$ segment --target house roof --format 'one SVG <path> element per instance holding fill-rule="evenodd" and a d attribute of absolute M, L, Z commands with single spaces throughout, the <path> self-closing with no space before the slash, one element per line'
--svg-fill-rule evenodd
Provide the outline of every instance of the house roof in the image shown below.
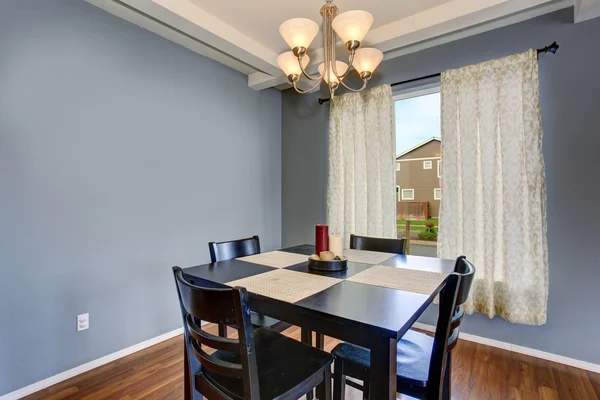
<path fill-rule="evenodd" d="M 441 138 L 435 137 L 430 137 L 432 138 L 428 139 L 421 143 L 401 153 L 396 156 L 396 159 L 398 159 L 403 156 L 427 144 L 435 140 L 441 142 Z"/>

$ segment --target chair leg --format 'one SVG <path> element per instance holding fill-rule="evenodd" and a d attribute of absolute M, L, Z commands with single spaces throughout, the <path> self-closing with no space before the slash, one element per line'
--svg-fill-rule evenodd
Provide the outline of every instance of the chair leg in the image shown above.
<path fill-rule="evenodd" d="M 225 324 L 219 323 L 218 326 L 218 335 L 221 337 L 227 337 L 227 327 Z"/>
<path fill-rule="evenodd" d="M 370 396 L 370 383 L 367 381 L 363 381 L 363 398 L 364 400 L 368 400 Z"/>
<path fill-rule="evenodd" d="M 315 334 L 315 347 L 322 350 L 324 349 L 324 335 L 317 332 Z"/>
<path fill-rule="evenodd" d="M 332 400 L 332 395 L 331 372 L 330 368 L 326 368 L 324 372 L 323 382 L 317 386 L 317 400 Z"/>
<path fill-rule="evenodd" d="M 345 400 L 345 394 L 346 378 L 344 374 L 343 367 L 343 363 L 337 359 L 334 364 L 334 377 L 333 400 Z"/>
<path fill-rule="evenodd" d="M 302 327 L 301 330 L 301 342 L 310 346 L 312 346 L 312 333 L 311 331 L 307 329 Z M 314 395 L 314 391 L 312 388 L 306 395 L 306 399 L 309 400 L 313 400 Z"/>
<path fill-rule="evenodd" d="M 187 345 L 184 338 L 184 400 L 192 400 L 193 398 L 192 389 L 192 385 L 190 371 L 190 365 L 188 356 Z"/>
<path fill-rule="evenodd" d="M 442 400 L 450 400 L 451 396 L 451 377 L 452 355 L 452 351 L 447 354 L 446 366 L 445 370 L 443 383 Z"/>

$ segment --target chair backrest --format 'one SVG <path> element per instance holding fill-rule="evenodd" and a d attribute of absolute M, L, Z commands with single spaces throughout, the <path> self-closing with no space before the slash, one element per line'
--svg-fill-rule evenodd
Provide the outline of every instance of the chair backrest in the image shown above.
<path fill-rule="evenodd" d="M 240 381 L 244 390 L 244 399 L 260 399 L 254 340 L 248 304 L 248 295 L 245 288 L 236 287 L 231 289 L 221 289 L 205 287 L 184 274 L 181 268 L 173 266 L 173 270 L 181 307 L 188 357 L 195 357 L 201 365 L 200 371 L 189 371 L 190 378 L 196 375 L 196 389 L 200 391 L 203 396 L 213 399 L 230 399 L 235 396 L 226 388 L 214 382 L 210 375 L 216 374 Z M 202 330 L 201 321 L 226 324 L 232 326 L 237 330 L 239 339 L 232 339 L 216 336 Z M 240 363 L 229 362 L 210 355 L 202 349 L 202 344 L 212 349 L 231 353 L 234 359 L 239 359 Z"/>
<path fill-rule="evenodd" d="M 456 261 L 454 272 L 460 274 L 462 278 L 459 286 L 455 309 L 451 325 L 452 332 L 451 333 L 449 343 L 449 351 L 451 351 L 456 345 L 458 341 L 459 332 L 459 327 L 464 316 L 464 309 L 463 304 L 467 301 L 475 274 L 475 267 L 467 260 L 465 256 L 459 256 Z"/>
<path fill-rule="evenodd" d="M 215 262 L 229 260 L 235 258 L 253 255 L 260 253 L 260 244 L 259 237 L 256 235 L 250 238 L 221 242 L 210 242 L 208 243 L 211 258 L 211 262 Z"/>
<path fill-rule="evenodd" d="M 361 236 L 350 234 L 350 249 L 363 250 L 401 254 L 406 254 L 406 238 L 397 239 L 381 238 Z"/>
<path fill-rule="evenodd" d="M 434 339 L 429 368 L 428 380 L 426 390 L 428 399 L 439 399 L 442 392 L 443 379 L 446 366 L 446 361 L 450 336 L 452 330 L 451 325 L 452 319 L 456 305 L 456 301 L 462 276 L 457 273 L 453 273 L 447 278 L 445 286 L 441 293 L 440 298 L 439 314 Z"/>
<path fill-rule="evenodd" d="M 457 307 L 463 305 L 467 301 L 471 287 L 474 277 L 475 271 L 475 267 L 467 260 L 465 256 L 461 256 L 457 258 L 455 265 L 454 272 L 461 274 L 462 278 L 457 299 Z"/>

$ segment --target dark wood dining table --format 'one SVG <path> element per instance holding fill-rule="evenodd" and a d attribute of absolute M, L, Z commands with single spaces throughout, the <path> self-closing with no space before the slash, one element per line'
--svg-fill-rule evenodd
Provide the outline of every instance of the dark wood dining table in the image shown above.
<path fill-rule="evenodd" d="M 396 343 L 418 319 L 444 286 L 444 281 L 432 293 L 424 294 L 359 283 L 345 280 L 374 266 L 373 265 L 349 261 L 347 270 L 336 272 L 325 272 L 309 270 L 308 261 L 286 267 L 287 270 L 332 277 L 340 279 L 339 283 L 293 303 L 253 293 L 249 290 L 249 306 L 254 311 L 284 321 L 297 326 L 370 349 L 371 359 L 371 386 L 370 399 L 396 399 Z M 184 273 L 203 280 L 203 283 L 215 287 L 225 287 L 226 283 L 275 270 L 270 266 L 234 259 L 225 261 L 196 266 L 184 269 Z M 398 268 L 421 270 L 446 274 L 452 273 L 455 261 L 427 257 L 396 255 L 385 261 L 385 265 Z M 280 251 L 310 256 L 316 250 L 310 245 L 301 245 L 280 250 Z"/>

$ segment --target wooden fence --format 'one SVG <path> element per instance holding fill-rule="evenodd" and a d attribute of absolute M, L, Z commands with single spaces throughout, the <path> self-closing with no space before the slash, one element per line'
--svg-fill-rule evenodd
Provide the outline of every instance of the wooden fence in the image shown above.
<path fill-rule="evenodd" d="M 397 219 L 419 219 L 425 220 L 430 218 L 430 211 L 429 202 L 400 201 L 402 202 L 397 203 Z"/>

